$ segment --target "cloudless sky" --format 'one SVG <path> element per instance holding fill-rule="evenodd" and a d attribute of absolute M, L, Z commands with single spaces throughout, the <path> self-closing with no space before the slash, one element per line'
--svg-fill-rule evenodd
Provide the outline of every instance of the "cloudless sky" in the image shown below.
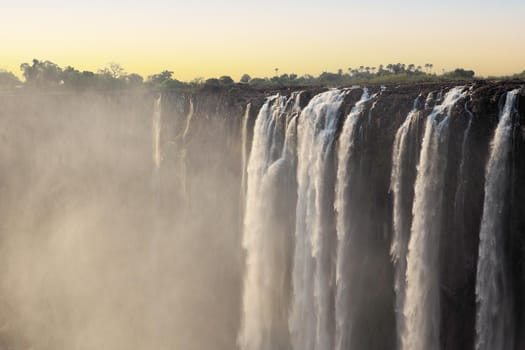
<path fill-rule="evenodd" d="M 350 0 L 269 0 L 265 1 L 215 0 L 186 1 L 174 0 L 68 0 L 0 0 L 0 67 L 19 74 L 19 64 L 35 58 L 50 60 L 62 66 L 72 65 L 81 70 L 96 70 L 116 61 L 128 71 L 146 76 L 166 69 L 174 71 L 175 77 L 183 80 L 227 74 L 237 79 L 245 72 L 253 76 L 272 76 L 277 66 L 280 73 L 315 74 L 326 71 L 401 62 L 418 64 L 433 63 L 436 71 L 461 67 L 475 70 L 478 75 L 499 75 L 525 71 L 525 46 L 523 41 L 525 4 L 524 0 L 440 0 L 407 0 L 403 1 L 381 0 L 356 1 Z"/>

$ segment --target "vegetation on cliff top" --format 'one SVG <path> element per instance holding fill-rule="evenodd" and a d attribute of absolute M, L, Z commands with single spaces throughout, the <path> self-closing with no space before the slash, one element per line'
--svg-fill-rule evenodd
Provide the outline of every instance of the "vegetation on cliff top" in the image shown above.
<path fill-rule="evenodd" d="M 189 82 L 183 82 L 173 78 L 173 72 L 166 70 L 146 78 L 134 73 L 127 73 L 118 63 L 112 63 L 96 72 L 86 71 L 80 71 L 71 66 L 63 68 L 50 61 L 34 59 L 31 63 L 21 63 L 20 68 L 25 81 L 20 81 L 17 76 L 11 72 L 0 70 L 0 90 L 7 90 L 24 88 L 29 89 L 61 90 L 68 89 L 79 91 L 99 91 L 137 89 L 170 90 L 183 90 L 206 89 L 216 90 L 238 86 L 248 86 L 254 88 L 274 88 L 296 86 L 346 86 L 358 84 L 377 84 L 433 82 L 457 80 L 472 80 L 477 79 L 474 71 L 460 68 L 440 74 L 433 73 L 433 65 L 428 63 L 423 66 L 417 66 L 413 64 L 391 64 L 375 67 L 361 66 L 357 68 L 340 69 L 336 72 L 324 72 L 316 77 L 308 74 L 301 76 L 292 73 L 279 74 L 279 69 L 275 67 L 275 75 L 271 77 L 251 77 L 247 74 L 243 75 L 237 84 L 230 76 L 223 76 L 209 79 L 197 78 Z M 494 79 L 525 79 L 525 72 L 508 77 L 490 77 Z"/>

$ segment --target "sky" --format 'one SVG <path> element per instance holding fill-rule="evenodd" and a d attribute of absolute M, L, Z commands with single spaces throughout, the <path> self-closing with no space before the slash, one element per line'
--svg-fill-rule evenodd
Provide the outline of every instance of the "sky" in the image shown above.
<path fill-rule="evenodd" d="M 113 62 L 121 64 L 127 72 L 134 72 L 146 76 L 165 70 L 173 70 L 175 78 L 188 81 L 198 77 L 208 78 L 229 75 L 237 79 L 244 73 L 260 77 L 273 76 L 279 67 L 279 73 L 318 74 L 322 72 L 392 63 L 423 65 L 432 62 L 437 73 L 459 67 L 474 70 L 480 76 L 510 74 L 525 71 L 525 46 L 523 41 L 525 4 L 524 0 L 397 0 L 369 0 L 365 1 L 343 0 L 264 0 L 201 0 L 197 1 L 163 0 L 46 0 L 0 0 L 0 68 L 20 74 L 19 65 L 34 58 L 52 61 L 63 67 L 71 65 L 78 69 L 95 71 Z"/>

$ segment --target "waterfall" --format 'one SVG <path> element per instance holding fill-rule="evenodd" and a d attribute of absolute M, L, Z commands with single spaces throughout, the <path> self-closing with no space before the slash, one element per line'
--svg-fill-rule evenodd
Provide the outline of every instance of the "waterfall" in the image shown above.
<path fill-rule="evenodd" d="M 470 153 L 468 147 L 468 142 L 473 122 L 474 116 L 473 114 L 469 109 L 466 102 L 464 108 L 468 115 L 468 119 L 467 126 L 464 131 L 462 139 L 461 147 L 459 171 L 458 171 L 456 192 L 454 198 L 454 228 L 456 239 L 456 246 L 460 247 L 459 253 L 463 255 L 463 259 L 460 260 L 466 262 L 468 260 L 464 258 L 466 248 L 465 243 L 465 217 L 466 213 L 465 209 L 466 195 L 467 188 L 470 175 L 467 168 L 467 161 L 470 157 Z"/>
<path fill-rule="evenodd" d="M 455 213 L 457 220 L 462 220 L 464 215 L 465 197 L 465 188 L 467 180 L 466 172 L 466 168 L 465 161 L 468 157 L 467 149 L 468 139 L 472 125 L 473 119 L 474 117 L 472 113 L 468 108 L 467 104 L 465 102 L 465 110 L 469 116 L 468 123 L 463 135 L 462 141 L 460 163 L 458 177 L 458 184 L 456 193 L 454 201 Z"/>
<path fill-rule="evenodd" d="M 160 143 L 161 121 L 161 95 L 155 100 L 154 104 L 154 108 L 152 120 L 152 155 L 153 163 L 156 169 L 160 168 L 161 158 Z"/>
<path fill-rule="evenodd" d="M 330 260 L 334 253 L 332 247 L 335 240 L 326 230 L 327 210 L 330 204 L 326 202 L 333 190 L 325 183 L 329 160 L 332 155 L 333 145 L 338 123 L 339 111 L 346 92 L 338 90 L 329 90 L 314 97 L 301 113 L 298 126 L 297 165 L 297 198 L 294 259 L 293 270 L 293 302 L 289 324 L 293 348 L 299 350 L 330 349 L 333 341 L 331 313 L 333 308 L 332 304 L 333 275 Z"/>
<path fill-rule="evenodd" d="M 421 115 L 420 106 L 421 95 L 419 95 L 414 102 L 413 108 L 408 114 L 405 120 L 396 133 L 393 149 L 390 191 L 392 192 L 394 201 L 393 206 L 393 235 L 390 252 L 395 268 L 394 288 L 396 296 L 395 308 L 397 333 L 398 337 L 398 349 L 400 348 L 404 322 L 403 310 L 405 294 L 406 262 L 411 220 L 411 213 L 406 204 L 413 200 L 413 193 L 407 184 L 411 184 L 411 179 L 407 173 L 414 168 L 415 148 L 420 146 L 418 142 L 412 142 L 419 139 L 417 132 L 417 123 Z"/>
<path fill-rule="evenodd" d="M 450 113 L 456 102 L 464 96 L 462 87 L 457 87 L 450 90 L 445 96 L 441 104 L 434 107 L 431 113 L 427 118 L 417 171 L 413 209 L 413 218 L 407 258 L 406 287 L 406 298 L 404 306 L 404 319 L 402 343 L 402 350 L 435 350 L 440 349 L 439 333 L 440 327 L 439 288 L 439 238 L 441 231 L 441 215 L 443 202 L 444 182 L 447 165 L 447 154 Z"/>
<path fill-rule="evenodd" d="M 336 271 L 335 322 L 335 349 L 340 350 L 346 350 L 351 343 L 352 333 L 352 316 L 351 289 L 349 271 L 351 267 L 349 263 L 350 256 L 348 248 L 352 243 L 352 230 L 351 223 L 348 216 L 347 199 L 352 197 L 350 186 L 351 180 L 351 172 L 353 167 L 357 165 L 353 159 L 355 150 L 355 143 L 359 133 L 359 121 L 364 110 L 365 104 L 371 98 L 365 88 L 360 99 L 352 109 L 345 121 L 339 139 L 339 146 L 337 156 L 337 173 L 335 191 L 336 229 L 338 246 L 337 250 Z"/>
<path fill-rule="evenodd" d="M 507 227 L 505 222 L 508 199 L 508 192 L 510 169 L 509 164 L 512 141 L 513 117 L 516 99 L 519 89 L 507 92 L 504 106 L 500 113 L 498 125 L 492 141 L 490 154 L 485 177 L 485 192 L 483 213 L 481 222 L 479 252 L 477 271 L 476 293 L 478 306 L 476 324 L 476 350 L 510 350 L 514 348 L 514 334 L 511 314 L 512 310 L 512 294 L 509 288 L 509 272 L 506 267 L 504 243 L 506 239 Z"/>
<path fill-rule="evenodd" d="M 453 88 L 454 82 L 413 73 L 408 81 L 398 83 L 393 73 L 387 86 L 335 88 L 300 84 L 310 80 L 293 76 L 248 84 L 210 81 L 185 87 L 174 80 L 160 86 L 102 91 L 61 86 L 49 90 L 29 86 L 0 96 L 0 270 L 0 349 L 85 349 L 344 350 L 525 350 L 525 92 L 522 79 L 473 80 L 470 86 Z M 320 78 L 337 83 L 337 75 L 324 74 Z"/>
<path fill-rule="evenodd" d="M 473 170 L 484 166 L 482 157 L 474 157 L 474 145 L 483 139 L 480 129 L 491 121 L 481 119 L 468 108 L 471 104 L 477 108 L 472 89 L 458 87 L 417 96 L 401 124 L 396 119 L 383 117 L 386 110 L 384 96 L 354 89 L 332 89 L 315 95 L 301 112 L 300 93 L 293 93 L 288 97 L 277 95 L 268 98 L 259 111 L 252 132 L 249 117 L 251 105 L 247 105 L 241 120 L 241 196 L 244 200 L 243 240 L 246 262 L 244 273 L 241 324 L 237 339 L 240 350 L 342 350 L 392 348 L 403 350 L 461 349 L 473 341 L 474 267 L 476 237 L 472 231 L 473 221 L 481 219 L 482 173 Z M 478 304 L 476 350 L 512 350 L 513 340 L 511 317 L 512 296 L 504 252 L 505 206 L 510 174 L 509 165 L 513 108 L 517 94 L 517 90 L 508 93 L 494 138 L 486 178 L 476 292 Z M 346 102 L 360 96 L 345 118 Z M 386 99 L 395 98 L 385 91 Z"/>
<path fill-rule="evenodd" d="M 242 174 L 241 177 L 241 201 L 243 206 L 246 200 L 247 172 L 247 164 L 249 152 L 248 147 L 248 126 L 249 118 L 251 110 L 251 103 L 248 103 L 246 107 L 245 113 L 242 120 L 241 131 L 241 143 L 242 151 L 241 149 L 242 154 L 241 165 L 241 170 Z"/>
<path fill-rule="evenodd" d="M 191 123 L 194 113 L 194 107 L 193 100 L 191 97 L 189 100 L 189 110 L 188 114 L 186 118 L 186 125 L 183 134 L 183 143 L 187 138 L 190 130 L 191 124 Z"/>
<path fill-rule="evenodd" d="M 247 167 L 247 188 L 245 209 L 243 247 L 246 252 L 246 266 L 243 296 L 242 325 L 238 337 L 239 347 L 244 350 L 265 350 L 282 349 L 289 346 L 289 338 L 287 329 L 290 270 L 289 257 L 291 253 L 291 243 L 292 229 L 287 225 L 286 208 L 294 206 L 286 201 L 290 196 L 289 190 L 294 187 L 290 183 L 294 177 L 294 155 L 296 124 L 298 110 L 299 94 L 292 94 L 290 99 L 277 95 L 268 99 L 259 112 L 255 123 L 252 148 Z"/>
<path fill-rule="evenodd" d="M 188 199 L 187 173 L 187 148 L 188 138 L 190 133 L 191 123 L 194 113 L 194 107 L 193 100 L 190 96 L 189 101 L 189 109 L 188 113 L 186 117 L 186 123 L 182 137 L 182 144 L 180 166 L 180 172 L 181 192 L 184 198 Z"/>

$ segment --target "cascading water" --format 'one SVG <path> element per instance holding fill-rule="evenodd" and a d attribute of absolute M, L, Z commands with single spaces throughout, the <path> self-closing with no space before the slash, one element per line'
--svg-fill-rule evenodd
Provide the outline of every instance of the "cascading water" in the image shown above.
<path fill-rule="evenodd" d="M 340 107 L 345 95 L 345 91 L 331 90 L 315 96 L 301 113 L 298 128 L 298 168 L 297 172 L 298 194 L 296 214 L 295 245 L 293 272 L 293 302 L 289 325 L 292 338 L 293 348 L 298 350 L 331 349 L 333 340 L 333 321 L 330 315 L 333 311 L 333 268 L 329 261 L 334 253 L 333 245 L 335 240 L 327 230 L 326 220 L 327 198 L 330 190 L 325 183 L 328 161 L 332 154 L 334 140 L 337 128 Z"/>
<path fill-rule="evenodd" d="M 152 157 L 154 166 L 158 169 L 160 167 L 161 159 L 160 141 L 161 123 L 161 95 L 154 101 L 154 108 L 152 120 Z"/>
<path fill-rule="evenodd" d="M 299 94 L 294 94 L 290 99 L 280 96 L 275 96 L 268 99 L 259 112 L 255 125 L 252 149 L 248 163 L 247 171 L 248 175 L 244 227 L 243 246 L 246 251 L 246 265 L 243 300 L 242 326 L 238 338 L 239 347 L 244 350 L 262 350 L 283 349 L 288 346 L 287 313 L 289 294 L 289 264 L 291 232 L 281 216 L 284 214 L 279 204 L 283 202 L 287 205 L 286 198 L 290 195 L 286 191 L 294 174 L 294 155 L 296 120 L 299 98 Z"/>
<path fill-rule="evenodd" d="M 483 187 L 474 170 L 484 165 L 483 155 L 473 153 L 484 139 L 480 135 L 479 107 L 474 113 L 470 109 L 479 97 L 463 86 L 431 93 L 428 88 L 416 98 L 411 110 L 403 109 L 404 121 L 401 125 L 384 116 L 385 100 L 394 97 L 396 92 L 387 89 L 371 96 L 365 88 L 343 121 L 343 111 L 350 107 L 345 104 L 358 98 L 358 89 L 325 91 L 314 96 L 301 112 L 300 94 L 293 92 L 289 98 L 278 95 L 267 99 L 255 121 L 250 155 L 248 151 L 250 104 L 241 121 L 242 169 L 248 161 L 246 174 L 241 176 L 241 194 L 245 193 L 243 246 L 246 254 L 242 320 L 237 342 L 242 350 L 340 350 L 392 348 L 418 350 L 462 349 L 474 339 L 474 313 L 465 317 L 465 322 L 452 332 L 446 329 L 447 321 L 472 309 L 474 304 L 474 248 L 477 243 L 476 207 L 469 207 L 469 200 L 482 198 L 478 189 Z M 501 237 L 492 233 L 503 230 L 502 205 L 509 175 L 503 164 L 508 164 L 512 107 L 518 90 L 509 93 L 494 140 L 487 176 L 476 293 L 478 298 L 477 350 L 511 350 L 512 336 L 508 292 Z M 445 251 L 452 243 L 464 247 L 451 252 Z M 459 311 L 451 308 L 465 301 L 466 306 Z M 386 339 L 374 339 L 374 332 Z M 388 169 L 386 176 L 377 172 Z"/>
<path fill-rule="evenodd" d="M 247 165 L 249 152 L 248 147 L 248 126 L 249 118 L 251 110 L 251 103 L 248 103 L 246 107 L 245 113 L 242 120 L 241 133 L 242 155 L 241 172 L 242 170 L 241 181 L 241 202 L 244 207 L 246 199 L 247 175 Z"/>
<path fill-rule="evenodd" d="M 194 112 L 194 107 L 193 100 L 191 97 L 189 100 L 189 109 L 188 113 L 186 117 L 185 126 L 184 130 L 182 134 L 182 143 L 181 141 L 182 146 L 180 151 L 181 153 L 180 166 L 180 170 L 179 175 L 180 173 L 181 192 L 187 200 L 188 195 L 187 174 L 187 145 L 188 139 L 190 132 L 191 122 L 193 118 Z"/>
<path fill-rule="evenodd" d="M 441 227 L 441 214 L 444 188 L 443 188 L 447 164 L 447 153 L 450 113 L 456 102 L 464 96 L 462 87 L 457 87 L 449 90 L 441 104 L 434 107 L 426 122 L 415 186 L 415 195 L 413 207 L 413 218 L 407 258 L 406 287 L 406 297 L 404 305 L 404 319 L 402 343 L 402 350 L 429 350 L 440 349 L 439 334 L 440 313 L 439 300 L 439 239 Z"/>
<path fill-rule="evenodd" d="M 492 141 L 490 157 L 486 171 L 484 207 L 481 224 L 480 235 L 479 254 L 477 272 L 476 292 L 478 307 L 476 323 L 476 350 L 509 350 L 514 349 L 514 336 L 511 312 L 512 308 L 512 295 L 509 283 L 510 279 L 505 260 L 506 220 L 505 212 L 508 208 L 508 192 L 510 169 L 509 165 L 512 140 L 513 120 L 516 99 L 519 89 L 507 92 L 505 104 L 500 113 L 499 122 Z"/>
<path fill-rule="evenodd" d="M 474 115 L 468 108 L 467 104 L 465 104 L 465 110 L 469 117 L 467 126 L 463 134 L 461 150 L 461 160 L 459 168 L 458 179 L 458 183 L 455 197 L 454 201 L 455 213 L 457 217 L 456 220 L 462 220 L 464 215 L 465 199 L 465 189 L 467 181 L 466 170 L 466 159 L 468 159 L 468 140 L 472 126 Z"/>
<path fill-rule="evenodd" d="M 352 224 L 349 219 L 347 204 L 347 199 L 351 198 L 352 194 L 352 190 L 350 187 L 352 169 L 358 165 L 354 159 L 355 153 L 355 142 L 358 137 L 359 129 L 359 123 L 366 103 L 371 98 L 367 90 L 365 89 L 360 99 L 346 118 L 339 140 L 339 145 L 337 157 L 337 176 L 335 188 L 335 208 L 337 215 L 336 223 L 338 248 L 337 250 L 336 273 L 335 318 L 335 349 L 340 350 L 344 350 L 350 347 L 353 330 L 353 314 L 352 310 L 350 277 L 351 271 L 351 267 L 349 261 L 351 253 L 347 248 L 352 245 Z"/>
<path fill-rule="evenodd" d="M 408 243 L 410 235 L 411 216 L 410 209 L 407 210 L 407 203 L 412 203 L 413 197 L 413 192 L 408 184 L 412 184 L 407 173 L 409 171 L 415 168 L 414 159 L 417 155 L 416 147 L 420 147 L 420 143 L 413 140 L 419 141 L 417 124 L 422 112 L 420 106 L 421 95 L 415 99 L 413 108 L 409 113 L 401 126 L 398 130 L 395 137 L 392 160 L 392 169 L 390 189 L 393 195 L 394 200 L 393 207 L 393 237 L 390 252 L 395 268 L 395 273 L 394 288 L 396 295 L 395 309 L 396 315 L 396 323 L 398 339 L 398 348 L 401 348 L 401 336 L 403 332 L 404 319 L 403 310 L 405 298 L 405 289 Z"/>

